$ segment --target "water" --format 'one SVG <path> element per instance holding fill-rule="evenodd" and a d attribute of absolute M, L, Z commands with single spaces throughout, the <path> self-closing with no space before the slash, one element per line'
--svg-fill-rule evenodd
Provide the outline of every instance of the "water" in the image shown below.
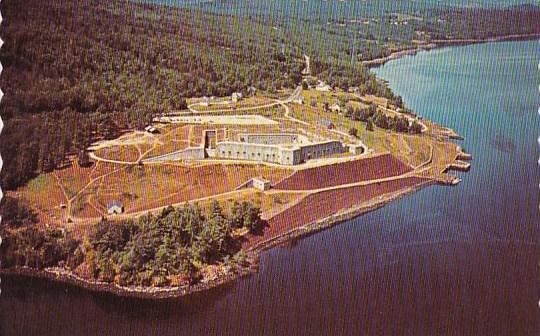
<path fill-rule="evenodd" d="M 283 10 L 290 13 L 292 9 L 297 11 L 301 10 L 307 13 L 320 8 L 326 13 L 345 9 L 349 12 L 354 13 L 359 10 L 366 11 L 375 11 L 379 12 L 390 11 L 412 11 L 432 8 L 437 7 L 502 7 L 526 4 L 537 4 L 536 0 L 478 0 L 474 1 L 468 0 L 427 0 L 405 1 L 384 0 L 374 1 L 365 1 L 353 0 L 349 1 L 319 0 L 276 0 L 272 1 L 260 0 L 252 0 L 248 1 L 242 0 L 132 0 L 132 1 L 163 4 L 173 6 L 188 7 L 199 6 L 209 9 L 215 8 L 228 13 L 231 7 L 236 11 L 258 13 L 272 13 L 272 10 Z"/>
<path fill-rule="evenodd" d="M 230 15 L 239 14 L 261 19 L 269 20 L 278 25 L 287 26 L 297 34 L 306 35 L 312 30 L 321 28 L 310 27 L 306 30 L 308 23 L 325 23 L 329 20 L 333 21 L 340 20 L 361 20 L 367 17 L 380 17 L 391 12 L 414 14 L 418 12 L 429 12 L 435 9 L 443 9 L 451 7 L 477 7 L 492 8 L 525 5 L 538 5 L 538 0 L 478 0 L 474 1 L 468 0 L 417 0 L 411 1 L 379 0 L 375 1 L 359 0 L 274 0 L 270 1 L 266 0 L 131 0 L 137 2 L 158 4 L 193 9 L 202 9 L 206 12 L 212 12 Z M 300 27 L 293 23 L 299 20 L 304 23 Z"/>
<path fill-rule="evenodd" d="M 219 288 L 188 297 L 161 302 L 122 299 L 45 281 L 3 276 L 0 300 L 0 334 L 63 335 L 94 334 L 98 335 L 265 334 L 441 335 L 537 335 L 539 330 L 538 287 L 539 228 L 538 195 L 539 170 L 537 162 L 539 155 L 537 141 L 540 117 L 536 114 L 540 101 L 536 92 L 540 78 L 537 65 L 540 58 L 539 41 L 497 43 L 442 49 L 400 59 L 375 70 L 402 96 L 407 104 L 426 117 L 452 127 L 467 138 L 462 144 L 474 155 L 472 171 L 462 175 L 463 183 L 456 187 L 430 187 L 376 211 L 299 241 L 287 248 L 277 248 L 263 254 L 259 273 Z"/>

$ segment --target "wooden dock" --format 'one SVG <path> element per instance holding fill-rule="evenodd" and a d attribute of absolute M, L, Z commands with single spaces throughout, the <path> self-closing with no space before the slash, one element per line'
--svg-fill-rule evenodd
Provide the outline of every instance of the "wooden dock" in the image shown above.
<path fill-rule="evenodd" d="M 460 160 L 469 161 L 473 159 L 472 155 L 466 152 L 460 147 L 458 147 L 457 152 L 457 159 Z"/>
<path fill-rule="evenodd" d="M 450 185 L 454 186 L 458 184 L 462 181 L 459 177 L 449 174 L 441 174 L 439 175 L 434 177 L 436 181 L 440 184 L 446 185 Z"/>
<path fill-rule="evenodd" d="M 463 171 L 466 172 L 470 170 L 471 164 L 468 162 L 466 162 L 461 160 L 457 160 L 452 163 L 448 165 L 448 169 L 451 170 Z"/>

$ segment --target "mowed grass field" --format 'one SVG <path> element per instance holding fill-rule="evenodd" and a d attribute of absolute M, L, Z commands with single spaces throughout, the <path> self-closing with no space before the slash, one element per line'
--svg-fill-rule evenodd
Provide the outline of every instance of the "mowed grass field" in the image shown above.
<path fill-rule="evenodd" d="M 139 148 L 135 145 L 123 145 L 119 146 L 114 146 L 106 147 L 96 150 L 95 153 L 98 157 L 108 160 L 122 161 L 127 162 L 135 162 L 138 160 L 141 153 Z"/>
<path fill-rule="evenodd" d="M 252 177 L 262 177 L 269 180 L 273 183 L 277 183 L 293 173 L 293 170 L 269 167 L 264 165 L 220 164 L 212 164 L 190 167 L 172 164 L 136 166 L 118 165 L 101 162 L 94 163 L 92 167 L 84 168 L 80 167 L 74 162 L 71 167 L 41 175 L 26 186 L 18 190 L 16 196 L 26 199 L 47 222 L 83 219 L 96 218 L 106 215 L 108 203 L 114 200 L 124 202 L 126 214 L 139 212 L 233 191 Z M 268 210 L 273 202 L 287 204 L 287 196 L 273 198 L 259 195 L 260 204 Z M 60 206 L 67 205 L 71 201 L 71 213 L 67 213 L 68 209 Z"/>
<path fill-rule="evenodd" d="M 156 140 L 153 145 L 147 147 L 142 150 L 143 158 L 148 158 L 162 155 L 185 149 L 190 146 L 195 145 L 188 140 L 194 126 L 190 125 L 169 125 L 160 129 L 160 134 L 155 135 Z"/>
<path fill-rule="evenodd" d="M 16 191 L 17 196 L 27 200 L 37 212 L 43 222 L 52 225 L 58 224 L 65 221 L 70 217 L 67 207 L 61 207 L 61 205 L 66 206 L 72 198 L 73 210 L 77 213 L 85 208 L 84 201 L 81 206 L 79 199 L 84 199 L 88 191 L 93 187 L 95 178 L 113 172 L 122 167 L 115 165 L 101 162 L 95 163 L 90 167 L 80 167 L 77 163 L 77 159 L 73 158 L 70 167 L 40 175 L 25 186 Z"/>
<path fill-rule="evenodd" d="M 32 180 L 24 187 L 19 189 L 16 194 L 20 198 L 28 202 L 38 215 L 41 223 L 51 223 L 56 219 L 61 218 L 63 214 L 59 204 L 65 203 L 67 200 L 62 189 L 62 187 L 52 172 L 47 174 L 43 174 Z"/>
<path fill-rule="evenodd" d="M 232 191 L 246 181 L 254 177 L 263 177 L 275 183 L 288 176 L 291 172 L 285 169 L 273 168 L 261 165 L 214 164 L 195 167 L 186 167 L 175 165 L 149 165 L 141 167 L 133 166 L 105 177 L 102 184 L 97 193 L 96 203 L 103 208 L 112 200 L 123 201 L 127 213 L 139 212 L 149 209 L 166 206 Z"/>
<path fill-rule="evenodd" d="M 206 106 L 200 105 L 201 100 L 194 100 L 189 103 L 191 104 L 196 104 L 192 108 L 197 111 L 204 112 L 204 111 L 221 110 L 234 110 L 253 107 L 262 106 L 274 103 L 275 101 L 262 96 L 255 96 L 253 97 L 249 97 L 242 99 L 238 102 L 234 102 L 230 99 L 222 99 L 210 100 L 210 105 Z M 227 101 L 229 102 L 228 104 L 224 103 Z"/>
<path fill-rule="evenodd" d="M 41 216 L 51 222 L 65 220 L 69 217 L 78 218 L 99 218 L 106 213 L 106 204 L 113 200 L 122 201 L 128 214 L 230 192 L 252 177 L 263 177 L 270 180 L 276 189 L 307 190 L 403 174 L 411 169 L 408 164 L 412 163 L 419 164 L 428 159 L 427 143 L 406 137 L 404 146 L 409 146 L 413 154 L 409 158 L 412 162 L 402 162 L 390 153 L 333 166 L 306 169 L 295 172 L 291 169 L 275 168 L 262 165 L 226 164 L 209 164 L 192 167 L 174 164 L 134 166 L 98 162 L 87 168 L 79 167 L 75 160 L 69 168 L 42 175 L 32 181 L 25 187 L 17 191 L 17 195 L 29 201 Z M 259 202 L 267 218 L 273 217 L 301 200 L 306 195 L 301 193 L 284 193 L 278 195 L 251 194 L 246 198 Z M 440 174 L 446 165 L 454 160 L 457 153 L 456 145 L 452 143 L 433 141 L 429 146 L 433 146 L 432 174 Z M 71 212 L 69 216 L 59 205 L 66 204 L 71 200 Z"/>
<path fill-rule="evenodd" d="M 117 138 L 96 145 L 95 155 L 104 159 L 132 163 L 144 158 L 154 157 L 203 144 L 203 130 L 217 130 L 217 141 L 238 140 L 238 135 L 244 133 L 294 132 L 305 135 L 313 141 L 329 139 L 340 139 L 348 143 L 355 142 L 352 137 L 324 127 L 319 122 L 324 119 L 332 121 L 340 131 L 347 131 L 351 126 L 359 130 L 358 138 L 375 154 L 359 160 L 326 166 L 296 170 L 292 167 L 280 167 L 252 164 L 200 162 L 194 163 L 177 162 L 139 165 L 96 162 L 90 167 L 79 167 L 74 157 L 71 167 L 41 175 L 16 192 L 18 197 L 25 198 L 47 222 L 64 223 L 70 218 L 77 223 L 92 219 L 98 219 L 107 214 L 107 204 L 113 201 L 121 201 L 124 205 L 126 214 L 138 215 L 150 210 L 194 200 L 209 203 L 210 197 L 218 195 L 217 199 L 225 205 L 235 200 L 249 200 L 258 203 L 261 207 L 264 217 L 272 219 L 285 213 L 310 199 L 316 200 L 309 190 L 401 175 L 425 163 L 431 164 L 429 173 L 423 172 L 421 176 L 438 175 L 456 158 L 457 145 L 427 136 L 417 136 L 384 131 L 378 128 L 371 132 L 365 130 L 365 123 L 353 121 L 335 112 L 324 112 L 322 106 L 325 101 L 331 104 L 339 101 L 346 93 L 323 93 L 312 91 L 303 91 L 306 104 L 289 103 L 290 116 L 311 123 L 307 125 L 285 118 L 283 106 L 278 106 L 259 110 L 256 114 L 269 115 L 280 125 L 182 124 L 157 124 L 159 132 L 155 134 L 139 131 L 134 131 Z M 259 192 L 252 189 L 233 194 L 229 193 L 254 176 L 270 180 L 275 189 L 268 193 Z M 372 194 L 379 189 L 372 187 L 365 190 Z M 330 194 L 340 200 L 340 191 Z M 316 102 L 315 107 L 311 106 L 311 100 Z M 344 205 L 350 203 L 346 197 Z M 304 207 L 302 211 L 310 211 Z"/>

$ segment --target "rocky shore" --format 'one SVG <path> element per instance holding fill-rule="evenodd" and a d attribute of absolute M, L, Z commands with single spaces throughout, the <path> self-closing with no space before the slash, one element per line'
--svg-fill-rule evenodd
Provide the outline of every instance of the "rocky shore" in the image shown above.
<path fill-rule="evenodd" d="M 175 287 L 125 287 L 109 283 L 85 279 L 80 277 L 69 270 L 57 267 L 40 270 L 27 267 L 21 267 L 9 269 L 0 269 L 0 274 L 9 274 L 40 278 L 66 283 L 92 291 L 109 293 L 119 296 L 146 299 L 163 299 L 179 297 L 189 294 L 217 287 L 257 271 L 260 255 L 265 250 L 288 243 L 292 240 L 307 236 L 382 207 L 392 201 L 415 192 L 434 183 L 431 179 L 423 183 L 389 194 L 379 196 L 355 207 L 332 215 L 293 229 L 277 236 L 262 242 L 246 250 L 248 257 L 248 266 L 239 268 L 222 275 L 215 279 L 189 286 Z"/>
<path fill-rule="evenodd" d="M 536 39 L 540 37 L 540 33 L 534 33 L 532 34 L 526 34 L 522 35 L 520 34 L 506 35 L 487 38 L 479 39 L 458 39 L 436 40 L 432 40 L 430 43 L 420 44 L 417 47 L 406 49 L 392 53 L 385 57 L 378 58 L 371 60 L 363 61 L 362 64 L 367 67 L 375 67 L 380 66 L 392 60 L 395 60 L 404 56 L 412 56 L 422 51 L 427 51 L 438 48 L 450 46 L 495 42 Z"/>

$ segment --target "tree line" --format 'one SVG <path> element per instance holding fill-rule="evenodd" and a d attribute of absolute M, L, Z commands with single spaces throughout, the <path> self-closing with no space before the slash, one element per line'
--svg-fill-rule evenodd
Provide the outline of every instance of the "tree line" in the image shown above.
<path fill-rule="evenodd" d="M 2 235 L 4 242 L 0 247 L 0 256 L 2 267 L 27 266 L 40 269 L 53 266 L 63 266 L 73 270 L 77 270 L 88 278 L 128 286 L 164 286 L 172 284 L 193 284 L 200 280 L 202 271 L 206 265 L 222 264 L 232 267 L 243 265 L 246 261 L 241 248 L 242 238 L 236 232 L 240 229 L 253 234 L 260 234 L 266 223 L 260 218 L 260 208 L 251 202 L 233 202 L 227 214 L 218 202 L 214 200 L 206 210 L 195 204 L 177 208 L 167 207 L 159 215 L 147 215 L 137 219 L 120 222 L 103 221 L 94 227 L 90 233 L 82 239 L 76 239 L 72 233 L 56 229 L 39 230 L 33 225 L 28 225 L 22 229 L 16 230 L 6 224 L 2 226 Z"/>
<path fill-rule="evenodd" d="M 238 38 L 235 27 L 248 25 L 248 19 L 223 17 L 209 14 L 197 21 L 191 20 L 193 15 L 203 16 L 199 12 L 156 6 L 146 6 L 130 2 L 95 0 L 82 2 L 29 0 L 2 2 L 2 12 L 11 18 L 3 23 L 4 46 L 0 51 L 0 59 L 4 68 L 0 83 L 5 95 L 0 104 L 0 112 L 5 123 L 5 132 L 0 139 L 0 148 L 5 164 L 0 183 L 6 190 L 14 189 L 38 174 L 63 165 L 66 155 L 75 154 L 92 142 L 104 136 L 103 128 L 118 130 L 129 128 L 141 128 L 150 121 L 154 115 L 186 108 L 186 97 L 209 95 L 224 96 L 254 86 L 261 90 L 275 90 L 294 87 L 300 80 L 303 61 L 291 53 L 281 53 L 275 43 L 262 44 L 254 39 Z"/>
<path fill-rule="evenodd" d="M 378 109 L 377 108 L 376 104 L 372 103 L 365 107 L 357 107 L 347 104 L 345 115 L 353 121 L 360 121 L 366 123 L 366 130 L 373 131 L 375 126 L 376 126 L 382 129 L 395 131 L 395 132 L 415 134 L 420 134 L 422 130 L 422 126 L 416 119 L 411 121 L 406 116 L 402 115 L 390 116 Z M 398 97 L 394 102 L 395 106 L 402 106 L 401 97 Z M 358 133 L 358 129 L 350 128 L 349 133 L 354 136 Z"/>
<path fill-rule="evenodd" d="M 262 91 L 274 92 L 283 88 L 293 88 L 301 82 L 301 72 L 305 64 L 299 47 L 283 47 L 288 36 L 286 32 L 271 29 L 264 20 L 254 20 L 240 15 L 205 12 L 197 8 L 185 9 L 120 1 L 93 0 L 82 2 L 43 0 L 14 0 L 0 4 L 3 11 L 8 18 L 3 25 L 4 46 L 0 51 L 0 59 L 4 68 L 0 83 L 5 95 L 0 104 L 0 112 L 6 126 L 0 144 L 5 164 L 0 182 L 6 190 L 16 189 L 38 174 L 63 166 L 67 155 L 78 153 L 94 141 L 106 137 L 113 137 L 120 129 L 143 128 L 155 115 L 186 108 L 186 98 L 196 96 L 225 96 L 237 91 L 245 92 L 251 85 Z M 361 64 L 353 66 L 314 55 L 313 72 L 333 84 L 343 86 L 360 85 L 370 77 L 369 87 L 380 89 Z"/>

